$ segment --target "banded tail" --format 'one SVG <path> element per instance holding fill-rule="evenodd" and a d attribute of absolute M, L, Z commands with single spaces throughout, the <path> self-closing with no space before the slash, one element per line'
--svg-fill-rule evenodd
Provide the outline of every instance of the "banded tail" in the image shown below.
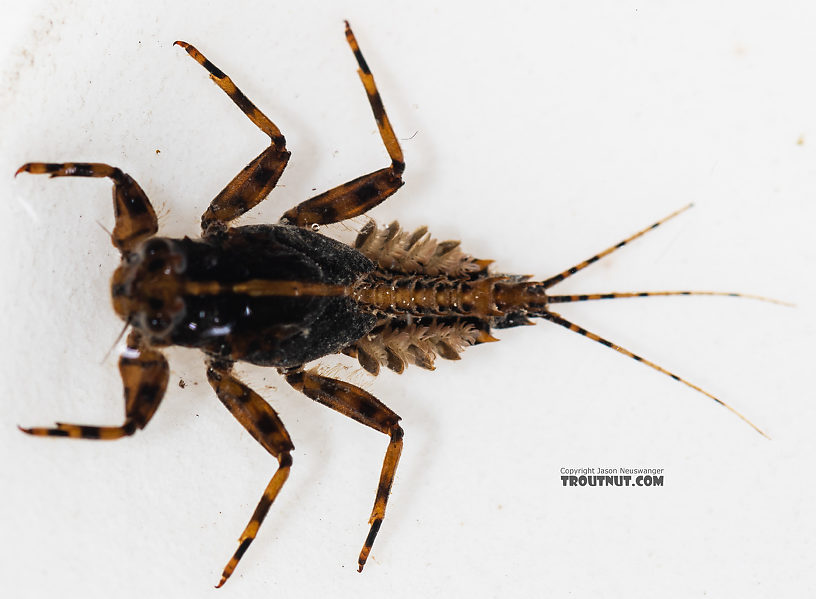
<path fill-rule="evenodd" d="M 720 399 L 709 392 L 651 361 L 646 359 L 571 322 L 549 308 L 550 304 L 577 302 L 581 301 L 664 296 L 717 296 L 745 298 L 789 306 L 793 304 L 756 295 L 726 292 L 706 291 L 663 291 L 598 293 L 594 294 L 548 295 L 545 290 L 556 285 L 592 264 L 609 255 L 636 239 L 689 209 L 694 204 L 689 204 L 637 233 L 568 269 L 539 283 L 530 284 L 527 293 L 532 296 L 527 311 L 529 316 L 540 317 L 588 338 L 646 365 L 703 394 L 732 412 L 763 436 L 769 438 L 766 434 L 742 414 Z"/>

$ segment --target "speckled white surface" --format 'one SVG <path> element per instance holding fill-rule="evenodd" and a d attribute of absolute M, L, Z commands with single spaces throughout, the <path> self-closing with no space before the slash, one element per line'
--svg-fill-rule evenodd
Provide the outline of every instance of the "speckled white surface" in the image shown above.
<path fill-rule="evenodd" d="M 734 2 L 647 6 L 642 3 L 467 3 L 299 2 L 142 2 L 139 8 L 75 1 L 4 6 L 0 34 L 0 253 L 3 397 L 0 406 L 0 579 L 8 597 L 192 597 L 327 596 L 772 597 L 814 594 L 814 454 L 814 218 L 816 214 L 816 10 L 810 2 L 790 2 L 784 8 Z M 296 443 L 292 476 L 238 570 L 225 589 L 211 590 L 275 465 L 214 399 L 196 352 L 171 349 L 172 386 L 146 431 L 112 444 L 24 437 L 14 426 L 55 422 L 116 423 L 122 411 L 115 353 L 102 360 L 121 327 L 109 306 L 108 280 L 118 258 L 100 226 L 113 226 L 108 182 L 11 175 L 23 161 L 104 161 L 121 167 L 138 180 L 161 213 L 163 234 L 193 235 L 206 204 L 266 141 L 173 41 L 192 41 L 282 128 L 294 156 L 277 190 L 241 222 L 274 222 L 284 210 L 310 195 L 387 163 L 342 33 L 342 18 L 351 20 L 407 155 L 406 186 L 372 215 L 380 221 L 428 226 L 440 238 L 462 238 L 464 247 L 506 271 L 549 276 L 693 200 L 695 209 L 558 288 L 564 292 L 689 288 L 745 291 L 795 301 L 797 309 L 721 298 L 676 298 L 563 306 L 561 313 L 717 393 L 770 433 L 770 443 L 706 398 L 596 344 L 548 324 L 501 332 L 502 342 L 466 351 L 463 361 L 371 380 L 351 374 L 403 416 L 405 448 L 385 523 L 363 576 L 355 567 L 387 440 L 289 391 L 274 372 L 242 366 L 241 372 L 279 411 Z M 665 488 L 562 489 L 558 468 L 644 466 L 665 468 Z"/>

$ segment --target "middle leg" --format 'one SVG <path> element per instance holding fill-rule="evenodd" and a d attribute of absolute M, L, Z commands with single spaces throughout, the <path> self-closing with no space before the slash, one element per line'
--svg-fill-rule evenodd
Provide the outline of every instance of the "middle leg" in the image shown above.
<path fill-rule="evenodd" d="M 202 217 L 202 230 L 206 234 L 225 229 L 229 222 L 237 218 L 261 202 L 276 185 L 288 162 L 290 155 L 285 146 L 285 139 L 278 127 L 251 102 L 235 85 L 230 78 L 211 62 L 192 45 L 178 40 L 174 45 L 179 45 L 210 73 L 211 78 L 247 116 L 254 124 L 270 137 L 271 145 L 253 160 L 214 198 Z"/>
<path fill-rule="evenodd" d="M 292 461 L 290 453 L 294 447 L 287 431 L 274 409 L 255 392 L 232 375 L 232 364 L 214 360 L 208 364 L 207 378 L 220 400 L 248 432 L 271 454 L 278 460 L 278 468 L 266 488 L 250 520 L 239 539 L 239 546 L 223 571 L 218 587 L 222 586 L 232 574 L 240 560 L 256 536 L 259 528 L 274 501 L 288 477 Z"/>

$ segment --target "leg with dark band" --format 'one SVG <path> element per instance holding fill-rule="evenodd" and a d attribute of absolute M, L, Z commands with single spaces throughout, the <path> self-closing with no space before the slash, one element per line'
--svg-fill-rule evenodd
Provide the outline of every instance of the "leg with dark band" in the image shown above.
<path fill-rule="evenodd" d="M 37 436 L 53 436 L 88 439 L 111 440 L 131 435 L 137 430 L 143 429 L 153 416 L 165 392 L 169 376 L 169 368 L 166 360 L 160 352 L 143 345 L 138 333 L 132 332 L 128 339 L 128 347 L 120 356 L 119 367 L 124 387 L 125 407 L 125 422 L 120 426 L 98 426 L 57 423 L 55 428 L 18 428 L 25 433 Z"/>
<path fill-rule="evenodd" d="M 280 222 L 304 227 L 314 224 L 331 224 L 363 214 L 383 201 L 399 189 L 403 184 L 401 176 L 404 170 L 404 158 L 398 141 L 386 113 L 373 77 L 359 47 L 352 31 L 346 21 L 346 39 L 354 54 L 359 67 L 358 72 L 366 91 L 381 137 L 392 162 L 390 166 L 362 176 L 307 200 L 286 212 Z"/>
<path fill-rule="evenodd" d="M 365 425 L 390 436 L 390 442 L 386 451 L 374 505 L 369 522 L 370 530 L 358 559 L 358 571 L 362 571 L 385 515 L 386 506 L 402 449 L 403 431 L 399 424 L 400 417 L 372 395 L 358 387 L 345 382 L 304 371 L 295 371 L 284 375 L 290 385 L 310 398 Z"/>
<path fill-rule="evenodd" d="M 278 127 L 267 118 L 235 85 L 230 78 L 211 62 L 193 46 L 183 41 L 176 41 L 174 45 L 179 45 L 210 73 L 211 78 L 247 116 L 254 124 L 270 137 L 271 145 L 246 166 L 216 197 L 202 216 L 202 229 L 205 234 L 223 229 L 231 221 L 237 218 L 261 202 L 276 185 L 286 166 L 290 156 L 285 146 L 285 139 Z"/>
<path fill-rule="evenodd" d="M 158 221 L 154 210 L 143 190 L 130 176 L 115 167 L 100 163 L 27 163 L 20 167 L 14 175 L 24 172 L 35 174 L 48 174 L 52 177 L 70 176 L 104 178 L 110 178 L 114 183 L 113 193 L 115 224 L 112 236 L 112 242 L 121 252 L 126 253 L 130 251 L 143 240 L 155 234 L 158 230 Z"/>
<path fill-rule="evenodd" d="M 207 377 L 218 397 L 231 413 L 250 434 L 257 441 L 274 457 L 278 460 L 278 468 L 266 488 L 250 520 L 239 539 L 239 546 L 223 571 L 218 587 L 222 586 L 231 575 L 244 554 L 256 536 L 260 526 L 288 476 L 292 462 L 290 453 L 294 447 L 287 431 L 274 409 L 254 391 L 232 375 L 231 364 L 213 361 L 208 364 Z"/>

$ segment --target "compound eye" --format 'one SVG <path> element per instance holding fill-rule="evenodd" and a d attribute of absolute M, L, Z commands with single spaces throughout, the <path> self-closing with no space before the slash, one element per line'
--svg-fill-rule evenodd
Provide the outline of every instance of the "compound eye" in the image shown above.
<path fill-rule="evenodd" d="M 154 238 L 149 240 L 143 245 L 142 250 L 143 255 L 147 257 L 152 257 L 158 255 L 165 255 L 170 253 L 170 248 L 168 243 L 164 239 L 158 238 Z"/>
<path fill-rule="evenodd" d="M 147 329 L 152 333 L 158 335 L 168 332 L 173 322 L 168 318 L 162 315 L 155 315 L 147 319 Z"/>
<path fill-rule="evenodd" d="M 141 253 L 146 269 L 150 272 L 157 272 L 161 271 L 170 274 L 170 272 L 180 273 L 184 271 L 186 267 L 186 258 L 183 249 L 177 244 L 171 240 L 159 238 L 154 238 L 147 241 L 142 247 Z"/>
<path fill-rule="evenodd" d="M 157 298 L 150 298 L 147 302 L 146 309 L 143 313 L 142 320 L 145 329 L 155 336 L 164 336 L 171 332 L 172 328 L 182 319 L 186 311 L 184 301 L 178 297 L 168 301 Z"/>

